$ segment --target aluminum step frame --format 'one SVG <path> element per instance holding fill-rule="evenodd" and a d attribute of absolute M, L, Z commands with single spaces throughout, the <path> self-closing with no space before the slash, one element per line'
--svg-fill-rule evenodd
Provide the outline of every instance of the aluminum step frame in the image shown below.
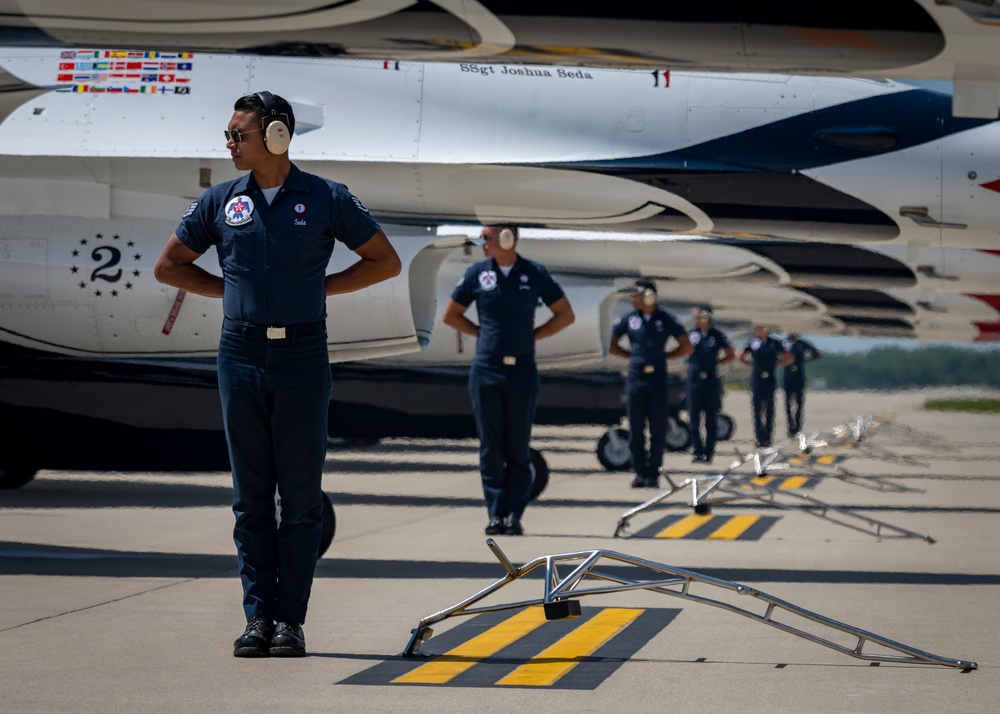
<path fill-rule="evenodd" d="M 940 665 L 968 671 L 979 668 L 976 661 L 949 658 L 927 652 L 842 622 L 828 618 L 751 587 L 614 551 L 586 550 L 538 557 L 519 567 L 513 565 L 494 540 L 490 538 L 485 541 L 505 571 L 504 576 L 472 596 L 452 606 L 424 618 L 413 628 L 402 657 L 424 656 L 418 647 L 433 636 L 432 626 L 448 618 L 567 602 L 583 597 L 639 590 L 646 590 L 723 609 L 857 659 L 873 662 Z M 486 606 L 472 607 L 540 566 L 545 568 L 544 588 L 542 598 Z M 854 646 L 846 646 L 776 619 L 779 613 L 786 613 L 803 618 L 830 630 L 844 633 L 856 639 Z M 763 612 L 755 612 L 728 602 L 691 592 L 694 585 L 721 588 L 763 603 Z M 647 569 L 652 577 L 640 580 L 598 570 L 598 565 L 608 562 Z M 869 643 L 897 653 L 885 654 L 863 651 Z M 558 567 L 563 564 L 574 564 L 564 578 Z M 572 611 L 571 608 L 546 609 L 546 613 L 557 610 Z"/>

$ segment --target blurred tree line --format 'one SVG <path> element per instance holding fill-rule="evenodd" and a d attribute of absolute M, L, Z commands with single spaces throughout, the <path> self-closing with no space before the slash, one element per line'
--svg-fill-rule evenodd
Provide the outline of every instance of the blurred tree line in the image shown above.
<path fill-rule="evenodd" d="M 966 385 L 1000 387 L 1000 350 L 977 350 L 948 346 L 928 346 L 916 349 L 896 347 L 878 347 L 864 353 L 823 353 L 822 359 L 808 364 L 806 370 L 809 381 L 815 389 L 821 386 L 831 389 L 869 389 L 882 390 L 912 387 Z"/>

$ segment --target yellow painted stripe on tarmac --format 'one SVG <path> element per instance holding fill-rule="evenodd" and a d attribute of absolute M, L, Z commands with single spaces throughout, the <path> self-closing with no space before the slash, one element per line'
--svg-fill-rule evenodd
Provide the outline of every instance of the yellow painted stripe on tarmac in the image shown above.
<path fill-rule="evenodd" d="M 836 462 L 837 458 L 835 455 L 824 455 L 817 458 L 817 462 L 824 465 L 829 465 Z"/>
<path fill-rule="evenodd" d="M 655 538 L 670 538 L 675 539 L 682 538 L 694 531 L 709 521 L 713 516 L 709 514 L 703 515 L 691 514 L 656 534 Z"/>
<path fill-rule="evenodd" d="M 724 540 L 732 540 L 737 538 L 741 535 L 751 526 L 759 520 L 760 516 L 742 515 L 732 517 L 722 526 L 709 535 L 707 539 Z"/>
<path fill-rule="evenodd" d="M 494 654 L 539 627 L 546 622 L 543 607 L 529 607 L 441 656 L 393 680 L 394 683 L 442 684 L 446 683 L 474 666 L 482 659 Z"/>
<path fill-rule="evenodd" d="M 809 479 L 805 476 L 793 476 L 785 479 L 783 483 L 779 486 L 779 490 L 794 490 L 803 487 Z"/>
<path fill-rule="evenodd" d="M 551 686 L 618 633 L 622 631 L 645 611 L 642 609 L 610 608 L 603 610 L 524 664 L 497 682 L 498 685 L 530 686 Z"/>
<path fill-rule="evenodd" d="M 756 476 L 749 479 L 750 483 L 754 485 L 758 485 L 762 486 L 767 485 L 774 481 L 776 477 L 771 475 L 763 475 L 761 476 Z M 744 485 L 744 488 L 752 488 L 748 485 Z"/>

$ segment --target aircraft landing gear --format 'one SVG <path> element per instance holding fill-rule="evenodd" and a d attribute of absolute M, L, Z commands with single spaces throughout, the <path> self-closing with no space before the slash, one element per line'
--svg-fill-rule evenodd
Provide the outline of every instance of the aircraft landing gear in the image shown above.
<path fill-rule="evenodd" d="M 322 526 L 320 542 L 318 552 L 318 557 L 322 557 L 332 543 L 335 534 L 336 526 L 336 518 L 334 508 L 330 498 L 324 491 L 322 494 L 323 505 L 322 510 Z M 281 520 L 281 501 L 276 489 L 275 496 L 275 514 L 279 527 Z"/>
<path fill-rule="evenodd" d="M 603 467 L 609 471 L 627 471 L 631 466 L 631 458 L 629 446 L 629 430 L 621 426 L 615 426 L 608 429 L 599 439 L 596 448 L 596 456 Z M 677 417 L 668 417 L 665 445 L 667 452 L 683 452 L 689 448 L 691 440 L 687 422 Z"/>
<path fill-rule="evenodd" d="M 689 448 L 691 441 L 690 433 L 688 423 L 678 417 L 669 417 L 667 421 L 668 422 L 665 445 L 668 452 L 681 452 L 685 451 Z"/>
<path fill-rule="evenodd" d="M 534 501 L 542 492 L 547 486 L 549 479 L 549 467 L 541 452 L 537 449 L 531 448 L 530 453 L 532 477 L 532 482 L 529 501 Z"/>
<path fill-rule="evenodd" d="M 731 416 L 720 412 L 716 414 L 717 434 L 717 441 L 728 441 L 735 435 L 736 427 L 735 423 Z"/>
<path fill-rule="evenodd" d="M 609 471 L 624 471 L 629 469 L 631 458 L 629 448 L 629 430 L 619 426 L 611 428 L 601 436 L 597 444 L 596 451 L 597 458 L 603 467 Z"/>

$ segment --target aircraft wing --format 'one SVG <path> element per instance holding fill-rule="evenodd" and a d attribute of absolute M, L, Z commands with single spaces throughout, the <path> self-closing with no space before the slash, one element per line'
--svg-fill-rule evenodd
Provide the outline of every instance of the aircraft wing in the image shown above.
<path fill-rule="evenodd" d="M 883 0 L 877 3 L 852 0 L 835 4 L 735 2 L 708 4 L 687 3 L 571 4 L 557 2 L 472 0 L 320 2 L 312 0 L 242 6 L 236 14 L 231 5 L 214 0 L 181 3 L 168 0 L 95 0 L 81 5 L 73 0 L 48 0 L 43 3 L 7 3 L 0 26 L 9 44 L 60 48 L 135 47 L 172 53 L 199 52 L 362 58 L 395 61 L 431 61 L 643 68 L 652 71 L 772 72 L 955 80 L 957 87 L 955 108 L 958 115 L 996 117 L 1000 76 L 1000 10 L 995 0 Z"/>
<path fill-rule="evenodd" d="M 550 343 L 554 361 L 588 359 L 603 352 L 610 299 L 621 280 L 643 275 L 671 281 L 670 290 L 681 304 L 713 304 L 735 322 L 765 310 L 789 322 L 842 333 L 867 320 L 904 319 L 886 307 L 854 308 L 841 290 L 912 289 L 916 271 L 871 250 L 852 263 L 846 256 L 855 242 L 939 250 L 1000 246 L 995 209 L 1000 178 L 997 122 L 950 117 L 947 95 L 892 81 L 759 75 L 726 76 L 676 73 L 667 87 L 646 72 L 589 69 L 567 77 L 544 67 L 501 66 L 495 73 L 458 65 L 216 55 L 140 58 L 121 50 L 94 50 L 81 82 L 29 99 L 0 125 L 0 212 L 6 216 L 0 274 L 8 307 L 3 328 L 16 344 L 76 354 L 211 354 L 219 317 L 216 303 L 178 295 L 151 280 L 151 264 L 185 208 L 207 186 L 235 175 L 220 133 L 236 95 L 281 85 L 300 117 L 291 156 L 302 168 L 346 182 L 387 226 L 408 263 L 403 275 L 367 294 L 334 299 L 345 318 L 330 324 L 335 359 L 373 358 L 419 350 L 433 332 L 436 312 L 457 244 L 428 228 L 504 220 L 563 234 L 537 243 L 547 265 L 573 284 L 593 317 L 592 332 L 566 331 L 573 344 Z M 6 50 L 0 52 L 0 65 L 33 85 L 57 83 L 69 53 L 82 65 L 80 50 Z M 45 321 L 36 320 L 38 306 L 51 308 Z"/>

